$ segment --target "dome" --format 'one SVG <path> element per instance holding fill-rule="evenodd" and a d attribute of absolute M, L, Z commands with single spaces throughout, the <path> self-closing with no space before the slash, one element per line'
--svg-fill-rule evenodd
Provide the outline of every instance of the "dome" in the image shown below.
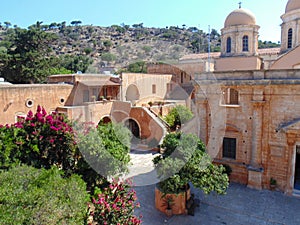
<path fill-rule="evenodd" d="M 294 10 L 300 9 L 300 1 L 298 0 L 289 0 L 286 6 L 285 14 L 286 13 L 287 13 Z"/>
<path fill-rule="evenodd" d="M 240 8 L 239 8 L 230 13 L 227 17 L 225 21 L 224 27 L 228 27 L 238 25 L 256 25 L 256 20 L 254 14 L 248 10 Z"/>

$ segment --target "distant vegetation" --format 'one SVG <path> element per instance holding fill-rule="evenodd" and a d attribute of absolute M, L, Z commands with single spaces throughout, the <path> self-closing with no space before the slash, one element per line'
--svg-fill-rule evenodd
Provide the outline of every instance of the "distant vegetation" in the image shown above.
<path fill-rule="evenodd" d="M 128 70 L 128 65 L 140 62 L 156 62 L 161 61 L 169 63 L 177 62 L 179 58 L 187 54 L 196 53 L 203 53 L 208 51 L 208 41 L 210 38 L 210 52 L 219 52 L 221 43 L 220 34 L 213 28 L 209 34 L 196 27 L 178 26 L 168 26 L 164 28 L 150 28 L 144 27 L 143 23 L 128 25 L 123 23 L 120 25 L 112 25 L 108 27 L 104 27 L 89 25 L 83 25 L 81 20 L 71 21 L 69 25 L 65 21 L 60 23 L 54 22 L 48 25 L 39 21 L 25 29 L 20 28 L 16 25 L 12 26 L 8 21 L 0 23 L 0 76 L 13 83 L 44 83 L 48 75 L 60 73 L 90 72 L 94 73 L 100 71 L 101 67 L 112 66 L 120 70 Z M 276 43 L 259 41 L 259 48 L 266 48 L 279 46 Z M 139 65 L 134 65 L 133 71 L 139 70 Z"/>
<path fill-rule="evenodd" d="M 267 48 L 273 48 L 280 47 L 280 43 L 276 43 L 269 41 L 263 41 L 259 40 L 258 44 L 258 48 L 260 49 Z"/>

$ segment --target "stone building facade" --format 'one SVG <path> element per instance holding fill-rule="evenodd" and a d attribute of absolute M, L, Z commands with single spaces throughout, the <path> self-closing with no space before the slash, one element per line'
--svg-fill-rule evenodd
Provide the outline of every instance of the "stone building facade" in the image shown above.
<path fill-rule="evenodd" d="M 196 102 L 200 123 L 200 137 L 207 145 L 208 151 L 216 163 L 229 165 L 232 169 L 231 180 L 242 183 L 257 189 L 269 188 L 271 179 L 277 180 L 277 189 L 289 194 L 299 195 L 300 189 L 300 108 L 299 104 L 300 100 L 300 48 L 299 44 L 300 36 L 298 22 L 300 18 L 300 1 L 294 0 L 288 0 L 285 13 L 282 17 L 282 41 L 280 50 L 257 50 L 258 25 L 253 14 L 247 10 L 240 8 L 229 14 L 222 30 L 222 53 L 214 58 L 214 71 L 209 72 L 205 71 L 195 75 L 196 87 Z"/>
<path fill-rule="evenodd" d="M 130 128 L 136 138 L 144 140 L 147 143 L 153 141 L 157 143 L 161 142 L 166 133 L 166 128 L 158 117 L 156 113 L 143 106 L 149 101 L 163 101 L 168 93 L 168 85 L 172 79 L 172 75 L 160 74 L 128 74 L 124 73 L 121 80 L 118 76 L 91 74 L 81 74 L 53 75 L 48 78 L 48 84 L 36 84 L 20 85 L 16 84 L 12 85 L 5 82 L 0 82 L 0 105 L 3 109 L 0 115 L 0 125 L 11 124 L 16 122 L 18 117 L 25 117 L 30 110 L 35 112 L 37 106 L 39 105 L 44 107 L 48 113 L 55 111 L 66 114 L 71 121 L 93 122 L 96 126 L 101 120 L 107 122 L 112 121 L 124 124 Z"/>
<path fill-rule="evenodd" d="M 164 109 L 168 109 L 174 104 L 187 104 L 198 115 L 197 132 L 206 145 L 209 153 L 216 163 L 229 165 L 232 169 L 231 180 L 242 183 L 257 189 L 269 188 L 271 178 L 277 180 L 277 189 L 289 194 L 299 195 L 300 191 L 300 103 L 300 34 L 299 30 L 300 8 L 300 0 L 288 0 L 284 15 L 281 16 L 283 22 L 282 27 L 281 48 L 267 49 L 258 49 L 259 28 L 254 15 L 250 11 L 240 8 L 231 12 L 225 20 L 224 27 L 221 31 L 221 52 L 208 54 L 196 54 L 184 56 L 176 67 L 169 65 L 156 65 L 148 68 L 149 74 L 123 74 L 121 78 L 101 75 L 57 75 L 49 77 L 49 84 L 39 85 L 16 85 L 0 84 L 1 113 L 0 124 L 13 123 L 17 116 L 26 115 L 29 110 L 35 110 L 36 105 L 43 105 L 47 111 L 57 110 L 68 115 L 71 120 L 93 121 L 96 125 L 100 120 L 122 122 L 130 128 L 135 136 L 150 141 L 154 139 L 159 142 L 166 133 L 165 126 L 148 107 L 148 101 L 165 101 Z"/>

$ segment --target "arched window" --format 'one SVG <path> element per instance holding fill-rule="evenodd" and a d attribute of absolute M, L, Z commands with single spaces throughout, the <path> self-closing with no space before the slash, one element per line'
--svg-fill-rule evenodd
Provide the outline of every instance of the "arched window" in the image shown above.
<path fill-rule="evenodd" d="M 288 49 L 292 48 L 292 41 L 293 31 L 291 27 L 288 31 L 288 40 L 287 47 Z"/>
<path fill-rule="evenodd" d="M 223 93 L 224 101 L 226 105 L 238 105 L 239 103 L 239 95 L 238 91 L 232 88 L 227 88 Z"/>
<path fill-rule="evenodd" d="M 231 39 L 229 36 L 227 39 L 226 49 L 226 53 L 231 53 Z"/>
<path fill-rule="evenodd" d="M 249 51 L 248 42 L 248 36 L 247 35 L 243 36 L 243 40 L 242 38 L 243 44 L 243 51 Z"/>

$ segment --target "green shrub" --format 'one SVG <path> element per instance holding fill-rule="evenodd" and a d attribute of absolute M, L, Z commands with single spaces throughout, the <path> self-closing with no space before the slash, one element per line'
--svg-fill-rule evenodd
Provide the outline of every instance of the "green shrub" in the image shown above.
<path fill-rule="evenodd" d="M 213 191 L 219 194 L 225 194 L 228 186 L 228 177 L 223 166 L 217 166 L 213 164 L 209 155 L 205 151 L 205 146 L 201 140 L 194 134 L 186 134 L 179 132 L 167 134 L 161 146 L 161 147 L 166 149 L 163 154 L 156 157 L 153 160 L 157 173 L 158 177 L 160 180 L 158 186 L 163 193 L 179 193 L 187 189 L 189 183 L 192 183 L 194 187 L 201 189 L 206 195 Z"/>
<path fill-rule="evenodd" d="M 64 180 L 61 173 L 57 168 L 52 168 L 49 170 L 35 168 L 27 166 L 19 166 L 13 168 L 10 170 L 0 172 L 0 224 L 12 225 L 17 224 L 45 224 L 49 225 L 64 224 L 84 224 L 86 220 L 87 210 L 88 195 L 86 192 L 86 186 L 83 180 L 78 175 L 74 175 Z"/>
<path fill-rule="evenodd" d="M 179 127 L 183 124 L 187 122 L 191 119 L 193 118 L 193 114 L 190 109 L 186 107 L 181 105 L 178 105 L 172 109 L 164 119 L 170 125 L 171 129 L 175 130 L 178 125 Z"/>

